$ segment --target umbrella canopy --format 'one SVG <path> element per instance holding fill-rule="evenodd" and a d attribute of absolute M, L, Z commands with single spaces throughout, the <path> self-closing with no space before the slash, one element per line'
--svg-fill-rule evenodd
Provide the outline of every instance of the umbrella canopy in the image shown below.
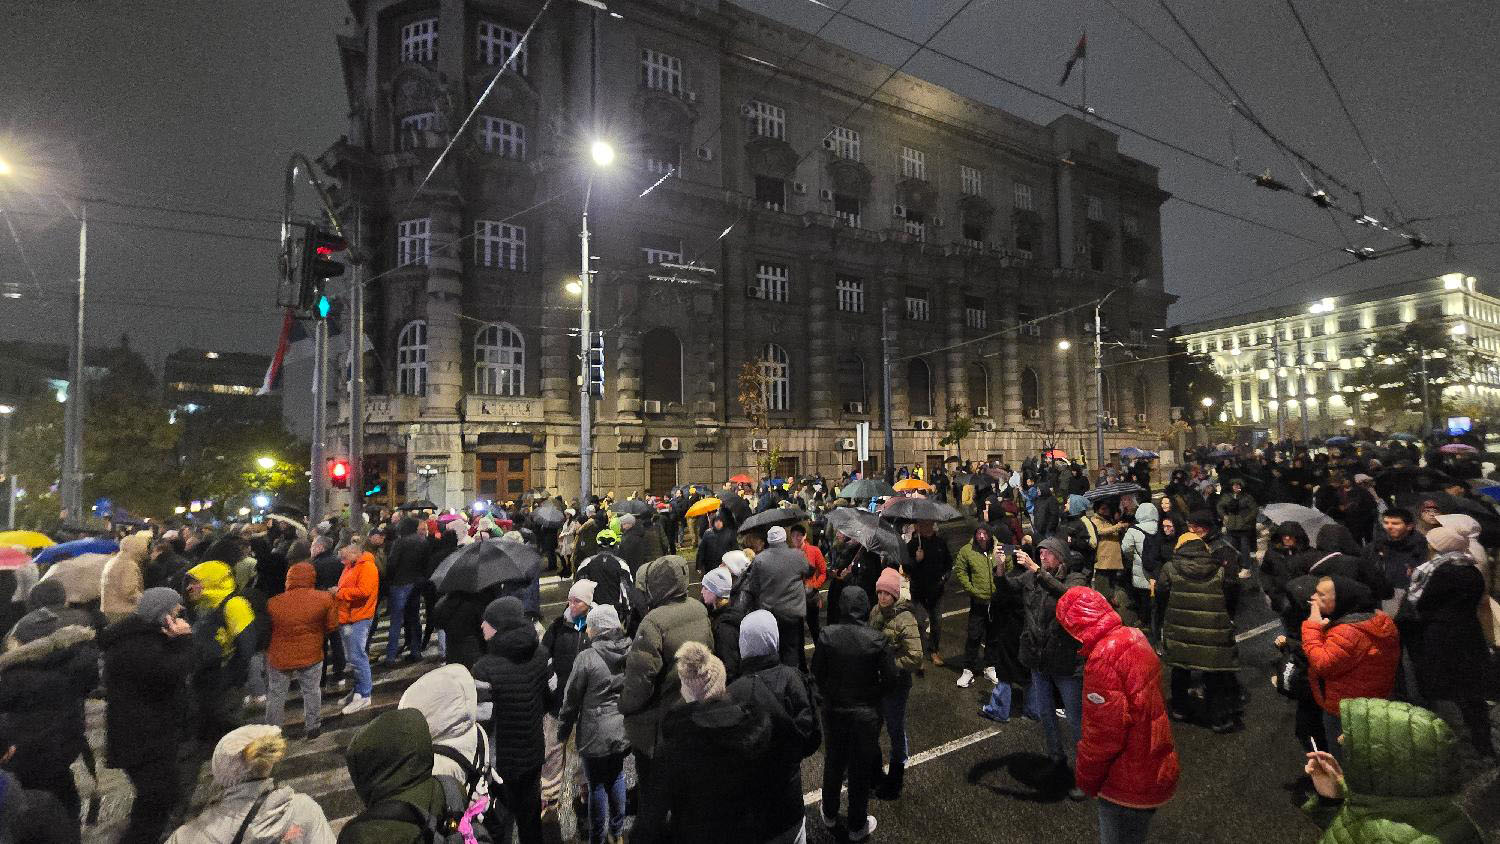
<path fill-rule="evenodd" d="M 844 498 L 852 500 L 858 500 L 870 498 L 882 498 L 894 495 L 896 491 L 893 487 L 881 481 L 872 479 L 862 479 L 849 484 L 838 491 L 838 496 Z"/>
<path fill-rule="evenodd" d="M 845 535 L 867 549 L 877 552 L 892 560 L 899 561 L 904 560 L 905 548 L 898 534 L 880 524 L 880 518 L 874 514 L 847 507 L 840 507 L 828 512 L 827 523 L 829 529 Z"/>
<path fill-rule="evenodd" d="M 962 516 L 956 509 L 944 503 L 931 499 L 902 496 L 889 499 L 880 509 L 880 514 L 887 519 L 897 519 L 917 521 L 944 521 Z"/>
<path fill-rule="evenodd" d="M 1325 445 L 1334 445 L 1336 446 L 1349 444 L 1351 441 L 1350 437 L 1341 435 L 1329 437 L 1324 441 Z"/>
<path fill-rule="evenodd" d="M 307 519 L 305 510 L 290 504 L 277 504 L 271 508 L 269 512 L 273 514 L 290 516 L 296 519 L 303 520 Z"/>
<path fill-rule="evenodd" d="M 722 505 L 721 499 L 714 497 L 707 497 L 696 502 L 686 511 L 685 518 L 695 518 L 707 515 L 718 510 Z"/>
<path fill-rule="evenodd" d="M 1441 490 L 1459 481 L 1439 470 L 1428 467 L 1415 467 L 1406 466 L 1385 469 L 1375 475 L 1377 493 L 1386 498 L 1391 498 L 1414 492 L 1421 493 Z"/>
<path fill-rule="evenodd" d="M 629 514 L 637 516 L 643 516 L 652 513 L 653 509 L 649 503 L 640 499 L 627 499 L 629 498 L 615 502 L 610 509 L 617 514 Z"/>
<path fill-rule="evenodd" d="M 34 531 L 22 530 L 0 531 L 0 547 L 7 546 L 17 546 L 32 550 L 50 547 L 56 544 L 52 539 L 41 533 Z"/>
<path fill-rule="evenodd" d="M 1154 459 L 1159 456 L 1156 452 L 1142 449 L 1132 446 L 1128 446 L 1119 452 L 1121 458 L 1131 460 L 1143 458 L 1150 459 Z"/>
<path fill-rule="evenodd" d="M 113 552 L 108 553 L 83 553 L 53 563 L 42 577 L 42 581 L 50 580 L 61 583 L 64 589 L 68 603 L 85 603 L 99 599 L 101 592 L 101 577 L 106 562 L 113 556 Z"/>
<path fill-rule="evenodd" d="M 278 513 L 272 513 L 267 516 L 267 519 L 277 521 L 287 525 L 293 528 L 301 534 L 305 536 L 307 533 L 307 528 L 303 523 L 292 517 Z"/>
<path fill-rule="evenodd" d="M 560 527 L 565 519 L 565 514 L 554 505 L 548 504 L 539 508 L 530 515 L 531 520 L 538 525 L 546 527 Z"/>
<path fill-rule="evenodd" d="M 1320 511 L 1306 506 L 1288 503 L 1267 504 L 1261 511 L 1261 516 L 1275 525 L 1291 522 L 1300 525 L 1309 539 L 1314 541 L 1320 528 L 1325 525 L 1334 524 L 1334 520 Z"/>
<path fill-rule="evenodd" d="M 0 570 L 12 570 L 20 568 L 31 562 L 31 556 L 25 552 L 13 546 L 0 546 Z"/>
<path fill-rule="evenodd" d="M 1500 501 L 1500 485 L 1491 485 L 1487 486 L 1478 487 L 1475 491 L 1479 494 L 1483 495 L 1497 501 Z"/>
<path fill-rule="evenodd" d="M 40 566 L 55 563 L 84 554 L 102 554 L 108 557 L 119 550 L 119 545 L 112 540 L 97 538 L 88 538 L 57 544 L 41 550 L 33 560 Z M 94 596 L 97 597 L 97 583 Z"/>
<path fill-rule="evenodd" d="M 1389 439 L 1404 442 L 1420 442 L 1420 437 L 1415 435 L 1403 432 L 1400 432 L 1390 435 Z"/>
<path fill-rule="evenodd" d="M 1059 459 L 1063 460 L 1067 460 L 1068 456 L 1065 451 L 1061 449 L 1054 448 L 1042 451 L 1042 456 L 1044 459 L 1055 460 Z"/>
<path fill-rule="evenodd" d="M 499 583 L 536 580 L 543 563 L 541 556 L 534 548 L 521 542 L 482 538 L 448 555 L 434 571 L 432 578 L 439 592 L 466 592 L 477 593 Z"/>
<path fill-rule="evenodd" d="M 788 507 L 777 507 L 753 515 L 738 526 L 737 532 L 742 533 L 758 529 L 766 529 L 773 526 L 789 526 L 804 521 L 808 518 L 807 514 L 798 508 Z"/>
<path fill-rule="evenodd" d="M 734 475 L 728 479 L 730 483 L 743 484 L 749 484 L 753 482 L 751 478 L 748 475 L 741 473 Z"/>
<path fill-rule="evenodd" d="M 402 511 L 419 510 L 437 510 L 437 505 L 433 502 L 426 499 L 418 499 L 405 502 L 396 509 Z"/>
<path fill-rule="evenodd" d="M 1478 449 L 1473 446 L 1463 443 L 1451 443 L 1440 446 L 1439 450 L 1441 453 L 1455 455 L 1478 454 Z"/>
<path fill-rule="evenodd" d="M 1122 482 L 1111 484 L 1105 484 L 1086 491 L 1083 495 L 1090 503 L 1126 494 L 1140 494 L 1145 492 L 1144 488 L 1132 482 Z"/>
<path fill-rule="evenodd" d="M 453 521 L 461 519 L 462 517 L 456 514 L 448 513 L 449 514 L 444 514 L 438 517 L 437 521 L 441 524 L 445 525 Z"/>
<path fill-rule="evenodd" d="M 907 478 L 897 482 L 894 486 L 893 489 L 899 492 L 912 491 L 932 491 L 936 488 L 920 479 L 916 478 Z"/>

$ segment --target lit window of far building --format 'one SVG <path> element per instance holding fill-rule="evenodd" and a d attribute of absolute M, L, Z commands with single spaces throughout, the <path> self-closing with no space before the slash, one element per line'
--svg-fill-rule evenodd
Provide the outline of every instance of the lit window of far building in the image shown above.
<path fill-rule="evenodd" d="M 668 244 L 660 241 L 653 245 L 641 247 L 644 263 L 651 265 L 663 263 L 671 263 L 678 264 L 682 263 L 682 249 L 680 243 Z"/>
<path fill-rule="evenodd" d="M 983 299 L 979 297 L 965 296 L 965 323 L 968 328 L 983 329 L 987 328 L 987 312 Z"/>
<path fill-rule="evenodd" d="M 926 291 L 914 288 L 907 288 L 905 295 L 905 307 L 907 320 L 928 321 L 929 317 L 929 304 Z"/>
<path fill-rule="evenodd" d="M 864 295 L 865 290 L 863 280 L 857 277 L 840 274 L 836 279 L 836 286 L 838 310 L 845 312 L 860 313 L 865 312 Z"/>
<path fill-rule="evenodd" d="M 926 179 L 925 160 L 925 152 L 909 147 L 903 147 L 901 154 L 901 176 L 907 178 Z"/>
<path fill-rule="evenodd" d="M 961 193 L 976 196 L 983 194 L 983 179 L 981 171 L 976 168 L 964 165 L 960 167 Z"/>
<path fill-rule="evenodd" d="M 1122 218 L 1122 229 L 1125 235 L 1135 237 L 1139 236 L 1141 232 L 1140 219 L 1138 215 L 1134 214 L 1125 214 Z"/>
<path fill-rule="evenodd" d="M 756 276 L 759 299 L 775 302 L 786 302 L 788 298 L 789 274 L 787 266 L 782 264 L 766 262 L 759 262 Z"/>
<path fill-rule="evenodd" d="M 847 226 L 854 228 L 860 227 L 861 221 L 861 201 L 856 197 L 844 194 L 834 194 L 834 215 Z"/>
<path fill-rule="evenodd" d="M 400 62 L 405 63 L 424 63 L 434 61 L 436 57 L 438 18 L 428 18 L 411 22 L 403 26 L 400 32 Z"/>
<path fill-rule="evenodd" d="M 435 132 L 437 121 L 436 112 L 423 112 L 406 116 L 401 119 L 398 143 L 400 149 L 409 150 L 437 146 Z"/>
<path fill-rule="evenodd" d="M 1030 211 L 1035 209 L 1032 186 L 1028 183 L 1017 181 L 1014 184 L 1013 198 L 1014 196 L 1014 208 L 1017 210 L 1025 210 Z"/>
<path fill-rule="evenodd" d="M 477 42 L 479 59 L 484 65 L 497 66 L 505 63 L 514 52 L 520 51 L 511 66 L 514 71 L 524 76 L 527 72 L 527 51 L 522 44 L 522 33 L 492 22 L 482 21 L 477 26 Z"/>
<path fill-rule="evenodd" d="M 420 396 L 424 394 L 427 380 L 427 328 L 425 320 L 415 320 L 403 327 L 398 337 L 397 346 L 397 390 L 399 394 Z"/>
<path fill-rule="evenodd" d="M 524 271 L 526 267 L 526 228 L 495 221 L 477 220 L 475 226 L 475 260 L 478 265 L 503 269 Z"/>
<path fill-rule="evenodd" d="M 1093 221 L 1100 222 L 1104 221 L 1104 204 L 1101 197 L 1091 195 L 1086 197 L 1086 215 L 1088 220 Z"/>
<path fill-rule="evenodd" d="M 655 50 L 642 48 L 641 53 L 641 84 L 647 88 L 664 91 L 673 94 L 680 94 L 682 90 L 682 67 L 680 59 Z"/>
<path fill-rule="evenodd" d="M 861 160 L 860 137 L 858 132 L 846 127 L 839 126 L 834 128 L 828 137 L 829 147 L 838 157 L 857 162 Z"/>
<path fill-rule="evenodd" d="M 789 409 L 790 387 L 790 368 L 788 355 L 784 348 L 776 344 L 767 344 L 763 350 L 760 364 L 762 377 L 764 381 L 767 411 L 784 411 Z"/>
<path fill-rule="evenodd" d="M 904 221 L 904 231 L 919 241 L 925 242 L 926 226 L 926 218 L 923 212 L 907 209 Z"/>
<path fill-rule="evenodd" d="M 785 110 L 781 107 L 760 101 L 750 101 L 747 106 L 754 133 L 758 136 L 781 140 L 785 140 Z"/>
<path fill-rule="evenodd" d="M 524 395 L 524 366 L 525 344 L 520 332 L 510 323 L 485 324 L 475 336 L 475 392 L 483 395 L 514 396 Z"/>
<path fill-rule="evenodd" d="M 515 122 L 494 116 L 482 116 L 480 122 L 480 131 L 481 146 L 484 152 L 515 160 L 526 160 L 526 139 L 524 126 Z"/>
<path fill-rule="evenodd" d="M 984 228 L 980 225 L 975 223 L 965 223 L 962 228 L 962 235 L 965 245 L 974 248 L 983 248 L 984 244 L 985 236 Z"/>
<path fill-rule="evenodd" d="M 403 221 L 398 224 L 397 255 L 398 266 L 413 264 L 427 265 L 430 255 L 430 217 Z"/>
<path fill-rule="evenodd" d="M 770 210 L 781 211 L 785 209 L 785 180 L 764 176 L 755 176 L 755 198 L 756 204 Z"/>

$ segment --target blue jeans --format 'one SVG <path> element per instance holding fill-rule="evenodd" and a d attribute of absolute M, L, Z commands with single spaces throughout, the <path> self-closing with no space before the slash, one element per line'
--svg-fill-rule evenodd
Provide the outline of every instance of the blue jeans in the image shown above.
<path fill-rule="evenodd" d="M 354 693 L 367 697 L 371 695 L 372 685 L 370 664 L 367 647 L 368 640 L 373 618 L 341 625 L 340 631 L 345 657 L 354 674 Z"/>
<path fill-rule="evenodd" d="M 1058 675 L 1032 670 L 1028 706 L 1038 717 L 1043 727 L 1048 755 L 1066 762 L 1069 756 L 1064 747 L 1055 712 L 1053 693 L 1055 689 L 1062 701 L 1075 749 L 1081 733 L 1082 717 L 1082 677 Z"/>
<path fill-rule="evenodd" d="M 1141 809 L 1126 807 L 1099 797 L 1097 801 L 1100 833 L 1100 844 L 1146 844 L 1150 822 L 1156 809 Z"/>
<path fill-rule="evenodd" d="M 395 662 L 401 647 L 401 631 L 405 632 L 408 649 L 413 659 L 420 657 L 420 619 L 415 611 L 419 604 L 419 597 L 415 592 L 415 584 L 391 585 L 388 592 L 388 637 L 385 662 Z"/>
<path fill-rule="evenodd" d="M 887 693 L 881 700 L 881 711 L 890 745 L 890 762 L 892 766 L 905 764 L 908 757 L 908 743 L 905 720 L 910 687 L 905 687 Z"/>
<path fill-rule="evenodd" d="M 623 771 L 625 753 L 620 753 L 602 757 L 581 757 L 589 788 L 588 797 L 591 832 L 590 839 L 591 844 L 604 844 L 607 832 L 617 836 L 622 834 L 626 811 L 626 782 Z"/>

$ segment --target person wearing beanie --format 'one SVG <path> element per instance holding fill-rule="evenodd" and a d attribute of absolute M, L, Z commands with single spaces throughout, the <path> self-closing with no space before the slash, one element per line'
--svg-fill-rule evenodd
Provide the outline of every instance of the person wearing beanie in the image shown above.
<path fill-rule="evenodd" d="M 273 770 L 285 755 L 286 743 L 278 726 L 256 724 L 239 727 L 220 739 L 213 752 L 210 765 L 214 782 L 223 791 L 194 818 L 180 827 L 167 840 L 166 844 L 229 844 L 238 840 L 245 844 L 279 844 L 290 839 L 305 844 L 333 844 L 335 839 L 322 808 L 310 797 L 274 783 Z"/>
<path fill-rule="evenodd" d="M 652 776 L 645 782 L 631 841 L 648 842 L 671 841 L 711 841 L 737 844 L 768 841 L 761 833 L 765 802 L 762 795 L 770 774 L 772 726 L 766 713 L 745 705 L 726 693 L 724 666 L 703 643 L 689 641 L 675 651 L 673 674 L 681 678 L 678 702 L 663 716 Z"/>
<path fill-rule="evenodd" d="M 721 567 L 704 574 L 700 592 L 701 598 L 707 608 L 713 637 L 713 652 L 725 666 L 731 681 L 740 674 L 739 634 L 740 624 L 746 613 L 745 607 L 732 602 L 732 578 L 726 570 Z"/>
<path fill-rule="evenodd" d="M 593 844 L 622 841 L 626 804 L 625 758 L 629 748 L 619 702 L 624 683 L 625 663 L 632 644 L 622 628 L 616 608 L 608 604 L 601 604 L 588 611 L 586 618 L 587 645 L 580 651 L 566 680 L 553 740 L 563 744 L 576 727 L 576 743 L 587 785 L 588 840 Z M 580 828 L 586 816 L 579 814 Z"/>
<path fill-rule="evenodd" d="M 781 626 L 779 632 L 782 661 L 786 664 L 805 669 L 804 622 L 807 606 L 803 582 L 813 571 L 807 556 L 800 551 L 787 547 L 785 543 L 785 529 L 778 525 L 770 528 L 762 539 L 756 532 L 743 534 L 744 543 L 755 551 L 754 562 L 746 576 L 743 588 L 747 610 L 765 609 L 773 614 Z"/>
<path fill-rule="evenodd" d="M 1409 587 L 1395 619 L 1403 649 L 1410 658 L 1420 698 L 1429 703 L 1450 702 L 1457 707 L 1470 733 L 1472 744 L 1480 755 L 1492 758 L 1495 754 L 1483 684 L 1473 679 L 1485 676 L 1489 653 L 1478 614 L 1487 597 L 1483 575 L 1470 553 L 1470 540 L 1453 527 L 1442 526 L 1430 529 L 1426 535 L 1430 557 L 1412 571 Z"/>
<path fill-rule="evenodd" d="M 608 604 L 615 606 L 623 619 L 628 618 L 633 610 L 643 612 L 645 608 L 633 608 L 630 604 L 630 594 L 637 582 L 636 577 L 629 566 L 614 550 L 615 534 L 611 531 L 600 531 L 598 551 L 576 563 L 574 575 L 575 583 L 586 580 L 595 584 L 590 602 L 593 606 Z"/>
<path fill-rule="evenodd" d="M 282 723 L 286 698 L 295 677 L 302 695 L 304 719 L 304 738 L 313 739 L 320 735 L 321 687 L 324 642 L 327 635 L 338 629 L 338 606 L 332 595 L 316 588 L 316 571 L 310 562 L 297 562 L 287 570 L 284 590 L 266 603 L 271 623 L 271 637 L 266 659 L 269 667 L 266 722 L 279 727 Z"/>
<path fill-rule="evenodd" d="M 579 652 L 588 646 L 585 631 L 587 616 L 594 606 L 595 583 L 589 580 L 578 580 L 570 587 L 564 611 L 550 623 L 542 637 L 542 648 L 551 660 L 555 689 L 565 688 Z M 567 745 L 554 740 L 558 730 L 557 716 L 562 700 L 559 693 L 550 700 L 544 719 L 543 734 L 546 746 L 542 772 L 541 789 L 544 812 L 554 811 L 562 795 L 564 774 L 567 768 Z M 580 778 L 573 795 L 575 808 L 582 804 L 583 783 Z"/>
<path fill-rule="evenodd" d="M 541 646 L 534 623 L 526 615 L 521 601 L 512 595 L 493 600 L 483 611 L 481 630 L 486 640 L 487 654 L 474 663 L 472 674 L 482 690 L 487 688 L 491 711 L 491 732 L 495 748 L 494 770 L 502 777 L 506 805 L 515 819 L 518 839 L 521 844 L 539 844 L 542 840 L 540 780 L 545 756 L 543 725 L 545 715 L 558 688 L 548 652 Z"/>
<path fill-rule="evenodd" d="M 890 759 L 888 772 L 874 790 L 876 795 L 881 800 L 896 800 L 901 796 L 908 751 L 906 724 L 906 708 L 912 685 L 912 674 L 921 668 L 922 654 L 921 637 L 911 602 L 901 597 L 902 578 L 899 569 L 887 568 L 879 576 L 876 587 L 877 605 L 869 615 L 869 624 L 882 638 L 898 669 L 895 681 L 881 698 L 881 713 L 890 745 Z"/>
<path fill-rule="evenodd" d="M 109 766 L 123 769 L 136 791 L 127 826 L 120 839 L 123 844 L 153 844 L 161 840 L 167 822 L 180 794 L 177 756 L 187 715 L 187 680 L 193 667 L 192 626 L 182 618 L 184 599 L 172 589 L 157 587 L 145 590 L 131 615 L 105 628 L 96 639 L 103 656 L 105 699 L 105 751 Z"/>

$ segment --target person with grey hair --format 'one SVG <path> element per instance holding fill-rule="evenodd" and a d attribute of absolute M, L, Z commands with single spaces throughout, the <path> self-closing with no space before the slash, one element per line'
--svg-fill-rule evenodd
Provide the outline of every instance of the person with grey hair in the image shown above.
<path fill-rule="evenodd" d="M 618 531 L 620 538 L 616 553 L 624 560 L 633 574 L 638 573 L 642 565 L 654 558 L 650 556 L 644 525 L 633 514 L 625 514 L 620 517 Z"/>

